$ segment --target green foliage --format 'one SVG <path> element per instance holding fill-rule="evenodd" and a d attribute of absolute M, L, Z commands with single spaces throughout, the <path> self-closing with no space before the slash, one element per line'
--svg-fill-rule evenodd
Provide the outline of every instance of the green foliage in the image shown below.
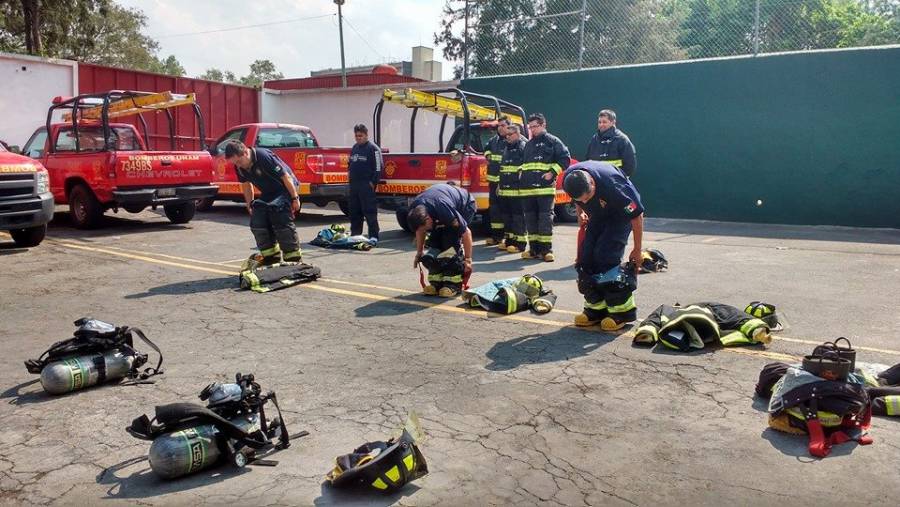
<path fill-rule="evenodd" d="M 265 59 L 255 61 L 251 64 L 247 75 L 239 78 L 231 71 L 225 71 L 215 68 L 210 68 L 197 78 L 208 80 L 259 87 L 267 80 L 282 79 L 284 74 L 278 72 L 274 64 L 269 60 Z"/>

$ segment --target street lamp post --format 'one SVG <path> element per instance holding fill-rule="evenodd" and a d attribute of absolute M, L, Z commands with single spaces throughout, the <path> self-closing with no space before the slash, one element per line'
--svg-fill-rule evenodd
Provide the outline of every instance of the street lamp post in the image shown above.
<path fill-rule="evenodd" d="M 344 46 L 342 26 L 342 12 L 341 8 L 345 1 L 346 0 L 333 0 L 338 7 L 339 29 L 340 46 L 341 58 L 341 69 L 342 87 L 345 88 L 347 87 L 347 80 L 345 62 Z"/>

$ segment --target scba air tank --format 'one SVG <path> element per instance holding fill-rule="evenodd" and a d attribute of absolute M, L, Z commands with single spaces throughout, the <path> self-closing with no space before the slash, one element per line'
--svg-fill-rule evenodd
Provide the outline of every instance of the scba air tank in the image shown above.
<path fill-rule="evenodd" d="M 51 394 L 63 394 L 108 381 L 122 378 L 128 375 L 132 368 L 134 356 L 124 354 L 117 349 L 89 355 L 76 356 L 49 363 L 41 371 L 41 382 L 45 391 Z"/>
<path fill-rule="evenodd" d="M 221 435 L 215 426 L 206 424 L 164 434 L 154 439 L 151 445 L 149 453 L 149 462 L 153 472 L 166 479 L 172 479 L 199 471 L 217 464 L 224 455 L 225 437 Z M 229 421 L 250 433 L 260 430 L 259 414 L 250 414 L 236 417 Z"/>

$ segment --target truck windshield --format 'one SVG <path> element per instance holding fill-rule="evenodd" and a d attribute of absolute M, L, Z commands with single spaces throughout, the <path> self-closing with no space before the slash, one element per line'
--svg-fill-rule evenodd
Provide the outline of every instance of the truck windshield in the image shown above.
<path fill-rule="evenodd" d="M 317 147 L 317 143 L 309 131 L 286 128 L 262 128 L 259 132 L 255 143 L 257 147 L 270 149 L 287 148 L 310 148 Z"/>
<path fill-rule="evenodd" d="M 78 148 L 82 151 L 99 151 L 104 149 L 104 139 L 102 126 L 78 126 Z M 127 127 L 111 127 L 110 139 L 113 149 L 119 151 L 139 151 L 141 147 L 133 130 Z M 75 135 L 72 127 L 65 127 L 60 129 L 57 137 L 55 149 L 58 152 L 68 152 L 76 150 Z"/>
<path fill-rule="evenodd" d="M 495 129 L 482 127 L 479 125 L 472 125 L 470 128 L 470 145 L 476 152 L 483 153 L 490 140 L 497 134 Z M 463 138 L 464 130 L 461 124 L 454 132 L 447 146 L 447 151 L 460 150 L 464 148 Z"/>

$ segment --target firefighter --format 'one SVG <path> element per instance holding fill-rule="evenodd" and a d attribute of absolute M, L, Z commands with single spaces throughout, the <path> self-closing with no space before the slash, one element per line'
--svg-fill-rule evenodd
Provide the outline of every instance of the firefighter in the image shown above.
<path fill-rule="evenodd" d="M 615 331 L 636 319 L 636 307 L 631 289 L 607 290 L 596 281 L 595 275 L 600 275 L 620 265 L 630 235 L 633 231 L 633 248 L 627 258 L 636 266 L 640 266 L 642 259 L 643 206 L 637 188 L 615 166 L 607 162 L 587 161 L 575 164 L 566 171 L 563 182 L 564 191 L 576 202 L 580 222 L 587 221 L 585 235 L 581 245 L 576 265 L 579 292 L 585 296 L 584 312 L 574 318 L 577 326 L 590 326 L 599 323 L 604 331 Z"/>
<path fill-rule="evenodd" d="M 349 195 L 349 210 L 352 236 L 362 235 L 363 217 L 367 225 L 369 238 L 377 242 L 379 234 L 375 189 L 380 179 L 383 165 L 382 154 L 380 148 L 368 139 L 368 131 L 366 125 L 358 124 L 353 127 L 356 143 L 353 147 L 350 155 L 348 171 L 350 188 Z"/>
<path fill-rule="evenodd" d="M 546 119 L 541 113 L 528 116 L 528 128 L 531 135 L 524 149 L 524 159 L 521 168 L 519 195 L 522 201 L 530 250 L 522 253 L 522 258 L 535 258 L 550 262 L 554 261 L 552 247 L 553 211 L 556 189 L 556 178 L 570 164 L 570 154 L 568 149 L 558 138 L 547 132 Z"/>
<path fill-rule="evenodd" d="M 484 153 L 488 163 L 487 170 L 487 180 L 489 184 L 489 201 L 490 237 L 486 239 L 485 245 L 503 245 L 505 222 L 504 224 L 501 199 L 498 193 L 498 187 L 500 166 L 506 141 L 507 129 L 510 123 L 508 117 L 502 115 L 497 122 L 497 135 L 490 140 Z"/>
<path fill-rule="evenodd" d="M 598 117 L 597 132 L 592 137 L 587 148 L 584 160 L 607 161 L 621 170 L 626 177 L 631 178 L 636 170 L 636 158 L 634 146 L 627 135 L 616 127 L 616 113 L 608 108 L 600 111 Z"/>
<path fill-rule="evenodd" d="M 476 202 L 469 192 L 457 186 L 448 184 L 438 184 L 430 187 L 415 198 L 407 217 L 408 224 L 411 230 L 415 231 L 416 253 L 413 267 L 417 268 L 421 262 L 428 271 L 428 284 L 423 289 L 424 295 L 438 295 L 442 297 L 455 297 L 460 293 L 465 275 L 471 272 L 472 260 L 472 235 L 469 225 L 477 210 Z"/>
<path fill-rule="evenodd" d="M 293 172 L 279 157 L 267 149 L 248 147 L 238 140 L 230 140 L 225 147 L 224 154 L 227 161 L 234 164 L 245 201 L 247 210 L 251 217 L 250 226 L 259 250 L 260 264 L 274 264 L 279 262 L 282 257 L 284 261 L 301 262 L 302 253 L 294 222 L 295 214 L 301 209 Z M 254 200 L 254 186 L 262 193 Z"/>
<path fill-rule="evenodd" d="M 519 195 L 519 188 L 520 170 L 523 160 L 526 142 L 521 135 L 519 126 L 514 124 L 507 127 L 499 174 L 498 193 L 503 211 L 503 220 L 505 227 L 505 249 L 510 253 L 519 253 L 524 252 L 527 244 L 527 237 L 525 227 L 525 220 L 522 203 L 522 199 Z"/>

